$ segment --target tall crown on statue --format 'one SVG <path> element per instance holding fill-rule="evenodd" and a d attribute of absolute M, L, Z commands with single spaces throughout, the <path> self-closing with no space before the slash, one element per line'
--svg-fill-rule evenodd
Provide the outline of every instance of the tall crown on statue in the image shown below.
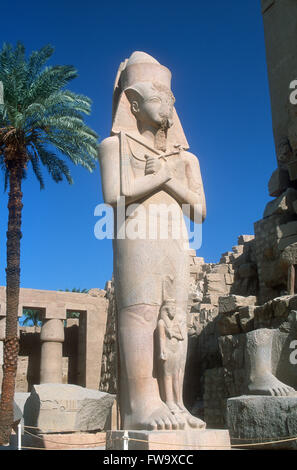
<path fill-rule="evenodd" d="M 169 69 L 161 64 L 155 59 L 147 53 L 136 51 L 127 59 L 120 64 L 115 81 L 113 97 L 112 122 L 111 136 L 120 132 L 131 133 L 138 133 L 137 123 L 136 118 L 131 111 L 131 107 L 126 93 L 131 89 L 136 89 L 139 93 L 146 88 L 152 88 L 161 89 L 171 94 L 171 73 Z M 168 129 L 167 140 L 169 146 L 180 147 L 187 150 L 189 146 L 175 108 L 173 110 L 173 125 Z"/>

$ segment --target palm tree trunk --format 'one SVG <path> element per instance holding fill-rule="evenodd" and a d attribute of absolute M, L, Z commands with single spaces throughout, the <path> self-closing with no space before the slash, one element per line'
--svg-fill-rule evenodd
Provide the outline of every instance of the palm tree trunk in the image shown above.
<path fill-rule="evenodd" d="M 3 376 L 0 409 L 0 445 L 9 443 L 12 425 L 13 425 L 13 409 L 15 385 L 19 347 L 18 332 L 18 315 L 20 280 L 20 247 L 21 231 L 22 197 L 21 187 L 22 171 L 17 167 L 10 169 L 9 178 L 9 184 L 10 188 L 8 200 L 8 209 L 7 254 L 6 283 L 6 331 L 4 343 L 4 353 Z"/>

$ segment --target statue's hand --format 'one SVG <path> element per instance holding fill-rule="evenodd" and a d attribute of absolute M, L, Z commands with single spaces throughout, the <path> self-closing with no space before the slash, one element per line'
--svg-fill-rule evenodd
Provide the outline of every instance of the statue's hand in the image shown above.
<path fill-rule="evenodd" d="M 169 181 L 172 177 L 170 168 L 167 162 L 161 163 L 159 159 L 155 157 L 147 156 L 146 159 L 145 175 L 155 174 L 153 175 L 155 175 L 160 179 L 162 184 L 163 184 Z"/>
<path fill-rule="evenodd" d="M 154 174 L 156 174 L 160 169 L 162 165 L 161 164 L 160 160 L 156 157 L 145 155 L 146 160 L 145 171 L 145 175 Z"/>
<path fill-rule="evenodd" d="M 168 360 L 167 359 L 167 355 L 165 351 L 163 350 L 161 350 L 160 355 L 160 359 L 164 361 Z"/>

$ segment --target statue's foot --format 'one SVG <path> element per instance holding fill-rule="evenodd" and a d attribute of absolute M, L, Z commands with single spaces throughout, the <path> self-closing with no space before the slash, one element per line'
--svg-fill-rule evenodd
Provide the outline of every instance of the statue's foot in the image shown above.
<path fill-rule="evenodd" d="M 297 392 L 291 387 L 283 383 L 279 380 L 273 375 L 269 373 L 258 377 L 257 377 L 251 381 L 248 385 L 248 393 L 252 395 L 280 396 L 296 396 Z"/>
<path fill-rule="evenodd" d="M 181 416 L 183 416 L 186 421 L 187 425 L 191 428 L 201 429 L 205 429 L 206 427 L 206 423 L 202 420 L 190 414 L 190 413 L 185 407 L 182 403 L 177 404 L 181 414 Z"/>
<path fill-rule="evenodd" d="M 170 411 L 166 405 L 164 407 L 163 405 L 152 413 L 149 417 L 144 424 L 147 425 L 149 430 L 176 430 L 183 429 L 185 425 L 184 421 L 180 417 L 180 416 Z"/>
<path fill-rule="evenodd" d="M 166 404 L 170 411 L 174 416 L 176 419 L 178 423 L 179 427 L 178 429 L 184 429 L 186 425 L 186 420 L 182 413 L 180 409 L 175 402 L 166 402 Z"/>
<path fill-rule="evenodd" d="M 130 415 L 124 421 L 124 429 L 130 429 L 149 430 L 153 431 L 160 430 L 176 430 L 183 429 L 185 425 L 184 421 L 177 415 L 171 412 L 170 410 L 164 402 L 160 401 L 155 407 L 151 404 L 144 409 L 143 408 L 137 409 Z"/>

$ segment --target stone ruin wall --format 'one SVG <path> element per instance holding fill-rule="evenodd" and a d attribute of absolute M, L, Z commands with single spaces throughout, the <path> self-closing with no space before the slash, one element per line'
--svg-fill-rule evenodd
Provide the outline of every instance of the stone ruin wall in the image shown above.
<path fill-rule="evenodd" d="M 186 403 L 193 413 L 205 419 L 209 426 L 224 427 L 226 423 L 225 411 L 227 398 L 245 394 L 246 366 L 245 353 L 246 333 L 263 328 L 269 329 L 273 335 L 273 362 L 274 372 L 277 378 L 296 389 L 297 385 L 296 372 L 288 358 L 290 341 L 296 338 L 296 331 L 297 287 L 295 270 L 297 265 L 297 197 L 296 182 L 291 180 L 287 170 L 282 169 L 275 170 L 268 184 L 268 192 L 273 199 L 268 202 L 264 211 L 263 218 L 254 224 L 255 236 L 242 235 L 238 239 L 238 244 L 229 252 L 223 254 L 218 264 L 205 264 L 202 259 L 194 257 L 191 264 L 192 282 L 191 316 L 189 327 L 189 345 L 184 394 Z"/>
<path fill-rule="evenodd" d="M 219 263 L 205 263 L 203 258 L 197 258 L 194 251 L 190 262 L 191 282 L 189 305 L 190 309 L 188 327 L 189 339 L 187 364 L 185 373 L 184 394 L 185 403 L 192 412 L 206 421 L 209 426 L 224 427 L 225 421 L 224 412 L 227 393 L 221 351 L 219 347 L 219 337 L 224 334 L 239 334 L 245 331 L 249 320 L 244 314 L 239 318 L 225 315 L 220 313 L 220 298 L 230 299 L 234 296 L 247 299 L 246 303 L 255 303 L 259 289 L 257 271 L 255 236 L 249 235 L 243 235 L 238 238 L 238 244 L 222 255 Z"/>

